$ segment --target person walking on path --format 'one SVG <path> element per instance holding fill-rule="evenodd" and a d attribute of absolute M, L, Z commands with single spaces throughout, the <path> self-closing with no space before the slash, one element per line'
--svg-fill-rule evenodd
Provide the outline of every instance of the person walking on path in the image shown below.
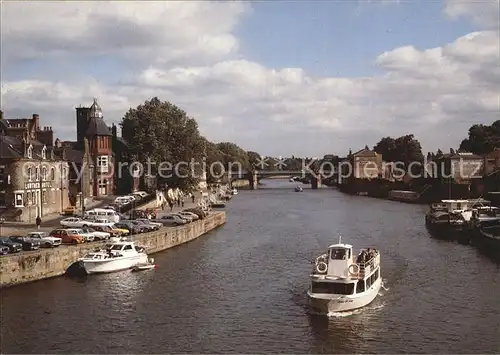
<path fill-rule="evenodd" d="M 191 195 L 192 203 L 195 203 L 195 195 L 193 194 Z"/>
<path fill-rule="evenodd" d="M 181 206 L 184 207 L 184 204 L 185 202 L 183 197 L 181 200 Z"/>
<path fill-rule="evenodd" d="M 169 201 L 170 212 L 171 211 L 172 212 L 174 205 L 172 201 Z"/>
<path fill-rule="evenodd" d="M 40 216 L 38 215 L 36 219 L 36 223 L 37 229 L 41 229 L 40 228 L 42 221 Z"/>

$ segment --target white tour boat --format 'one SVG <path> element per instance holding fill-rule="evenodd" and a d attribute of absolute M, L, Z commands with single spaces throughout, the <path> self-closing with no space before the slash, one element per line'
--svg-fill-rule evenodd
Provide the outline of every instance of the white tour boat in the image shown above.
<path fill-rule="evenodd" d="M 362 249 L 356 258 L 353 254 L 352 245 L 344 244 L 339 239 L 339 243 L 329 246 L 327 253 L 316 258 L 313 272 L 310 276 L 311 282 L 308 292 L 310 303 L 313 309 L 322 313 L 329 313 L 349 311 L 363 307 L 371 303 L 377 295 L 382 285 L 382 281 L 380 273 L 380 252 L 376 249 Z"/>
<path fill-rule="evenodd" d="M 100 273 L 107 273 L 129 269 L 139 264 L 147 264 L 149 260 L 144 248 L 136 246 L 134 242 L 126 241 L 120 241 L 109 246 L 109 248 L 88 253 L 84 257 L 79 260 L 87 274 Z"/>

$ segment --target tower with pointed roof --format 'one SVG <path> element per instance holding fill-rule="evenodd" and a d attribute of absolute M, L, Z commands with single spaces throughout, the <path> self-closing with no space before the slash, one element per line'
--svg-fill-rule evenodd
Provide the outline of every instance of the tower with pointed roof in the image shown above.
<path fill-rule="evenodd" d="M 91 179 L 93 187 L 92 191 L 94 196 L 105 196 L 113 194 L 114 186 L 114 167 L 112 149 L 112 135 L 111 130 L 104 121 L 102 109 L 95 97 L 90 107 L 80 107 L 76 108 L 77 120 L 77 145 L 81 150 L 84 144 L 84 140 L 87 139 L 89 152 L 93 163 L 93 169 L 91 166 Z"/>

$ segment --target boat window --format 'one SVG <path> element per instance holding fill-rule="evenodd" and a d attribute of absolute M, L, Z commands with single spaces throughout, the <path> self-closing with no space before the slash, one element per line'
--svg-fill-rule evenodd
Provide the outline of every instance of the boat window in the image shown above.
<path fill-rule="evenodd" d="M 114 250 L 120 250 L 122 249 L 122 245 L 121 245 L 117 244 L 119 245 L 114 245 L 109 249 Z"/>
<path fill-rule="evenodd" d="M 366 281 L 366 285 L 365 289 L 369 289 L 370 288 L 372 284 L 371 282 L 371 278 L 369 278 L 364 281 Z"/>
<path fill-rule="evenodd" d="M 347 258 L 347 253 L 346 249 L 332 249 L 330 258 L 333 260 L 346 260 Z"/>
<path fill-rule="evenodd" d="M 354 283 L 344 283 L 322 282 L 312 282 L 312 293 L 335 294 L 349 295 L 353 294 L 354 288 Z"/>
<path fill-rule="evenodd" d="M 361 293 L 365 291 L 365 285 L 364 281 L 360 280 L 362 281 L 358 281 L 357 284 L 356 289 L 356 293 Z"/>
<path fill-rule="evenodd" d="M 124 250 L 132 250 L 133 249 L 131 245 L 126 245 L 124 248 Z"/>

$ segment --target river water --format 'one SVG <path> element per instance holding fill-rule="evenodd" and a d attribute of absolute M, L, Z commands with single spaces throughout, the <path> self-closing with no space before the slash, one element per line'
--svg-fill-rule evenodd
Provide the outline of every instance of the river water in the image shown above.
<path fill-rule="evenodd" d="M 229 204 L 227 225 L 188 244 L 154 255 L 158 269 L 142 273 L 124 272 L 78 279 L 63 277 L 4 290 L 1 295 L 2 353 L 358 353 L 500 353 L 500 274 L 498 265 L 471 247 L 429 238 L 424 226 L 425 207 L 343 194 L 328 188 L 294 193 L 293 184 L 283 181 L 267 181 L 265 187 L 256 191 L 241 191 Z M 387 289 L 367 308 L 341 317 L 329 317 L 311 314 L 307 306 L 306 292 L 312 259 L 338 240 L 339 234 L 356 248 L 370 246 L 380 247 L 382 255 L 382 275 Z"/>

